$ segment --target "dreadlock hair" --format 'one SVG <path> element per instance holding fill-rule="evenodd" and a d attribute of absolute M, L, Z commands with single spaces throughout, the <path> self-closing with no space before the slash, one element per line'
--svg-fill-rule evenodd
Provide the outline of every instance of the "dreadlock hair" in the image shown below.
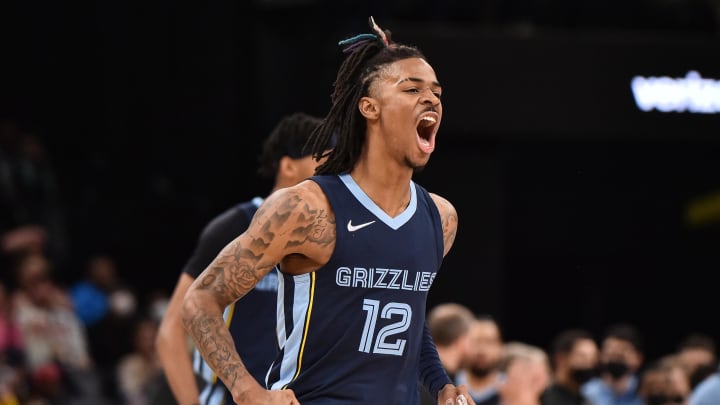
<path fill-rule="evenodd" d="M 368 95 L 371 84 L 378 78 L 383 67 L 396 61 L 411 58 L 426 58 L 419 49 L 413 46 L 399 44 L 390 40 L 390 31 L 380 29 L 370 16 L 370 25 L 375 34 L 362 34 L 340 41 L 339 44 L 347 55 L 339 68 L 331 96 L 331 108 L 323 122 L 313 133 L 308 141 L 315 159 L 319 160 L 328 155 L 328 159 L 316 169 L 316 174 L 342 174 L 350 171 L 358 160 L 365 139 L 366 123 L 358 108 L 359 100 Z"/>

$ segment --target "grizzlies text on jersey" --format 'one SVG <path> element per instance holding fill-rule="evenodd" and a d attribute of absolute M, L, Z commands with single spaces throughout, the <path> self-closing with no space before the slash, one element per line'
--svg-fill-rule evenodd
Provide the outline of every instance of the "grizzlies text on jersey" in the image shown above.
<path fill-rule="evenodd" d="M 281 351 L 268 373 L 268 387 L 274 389 L 291 388 L 302 405 L 364 405 L 371 404 L 394 405 L 415 405 L 419 403 L 418 386 L 418 369 L 428 291 L 443 260 L 443 237 L 441 221 L 437 207 L 426 190 L 413 182 L 409 183 L 411 198 L 408 207 L 396 217 L 390 217 L 365 194 L 349 175 L 335 176 L 316 176 L 312 179 L 319 184 L 332 206 L 336 222 L 335 248 L 328 263 L 314 272 L 295 276 L 280 273 L 277 311 L 278 315 L 277 334 Z"/>

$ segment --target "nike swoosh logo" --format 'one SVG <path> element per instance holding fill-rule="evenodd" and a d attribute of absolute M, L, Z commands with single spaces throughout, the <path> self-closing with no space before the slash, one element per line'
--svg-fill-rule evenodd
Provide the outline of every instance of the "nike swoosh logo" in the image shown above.
<path fill-rule="evenodd" d="M 349 232 L 353 232 L 365 227 L 366 227 L 376 222 L 372 221 L 365 223 L 357 225 L 353 225 L 351 220 L 349 220 L 347 225 L 347 229 Z"/>

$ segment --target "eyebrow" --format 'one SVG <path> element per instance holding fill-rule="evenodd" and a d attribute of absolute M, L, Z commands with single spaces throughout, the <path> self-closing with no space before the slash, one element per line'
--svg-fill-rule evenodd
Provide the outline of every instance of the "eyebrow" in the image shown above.
<path fill-rule="evenodd" d="M 407 81 L 411 81 L 417 83 L 425 83 L 424 79 L 413 77 L 407 77 L 397 82 L 397 86 Z M 442 87 L 440 83 L 436 81 L 433 81 L 432 84 L 433 85 L 437 87 Z"/>

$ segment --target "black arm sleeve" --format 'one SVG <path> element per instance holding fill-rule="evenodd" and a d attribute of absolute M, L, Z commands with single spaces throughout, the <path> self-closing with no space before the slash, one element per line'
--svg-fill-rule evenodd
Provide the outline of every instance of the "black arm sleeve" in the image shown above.
<path fill-rule="evenodd" d="M 185 265 L 182 271 L 195 278 L 199 276 L 226 245 L 246 230 L 249 225 L 250 219 L 245 210 L 239 205 L 225 211 L 210 221 L 202 231 L 196 244 L 194 252 Z"/>
<path fill-rule="evenodd" d="M 447 384 L 453 384 L 443 366 L 438 355 L 437 350 L 431 336 L 427 323 L 426 321 L 424 325 L 423 336 L 421 345 L 420 366 L 420 380 L 433 398 L 437 399 L 438 392 Z"/>

